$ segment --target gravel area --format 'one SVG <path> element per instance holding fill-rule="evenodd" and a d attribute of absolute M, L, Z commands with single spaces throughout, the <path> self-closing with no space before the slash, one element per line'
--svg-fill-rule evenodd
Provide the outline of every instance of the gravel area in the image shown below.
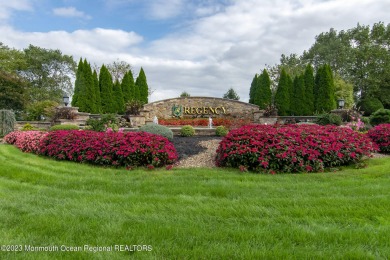
<path fill-rule="evenodd" d="M 189 168 L 194 167 L 209 167 L 207 168 L 215 167 L 214 159 L 216 150 L 222 138 L 213 136 L 196 136 L 192 137 L 175 137 L 173 143 L 179 155 L 179 160 L 175 167 Z"/>

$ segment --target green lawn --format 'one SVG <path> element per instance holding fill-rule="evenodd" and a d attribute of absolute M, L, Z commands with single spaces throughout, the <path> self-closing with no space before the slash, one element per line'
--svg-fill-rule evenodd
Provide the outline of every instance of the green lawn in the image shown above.
<path fill-rule="evenodd" d="M 22 245 L 23 252 L 0 252 L 0 259 L 120 259 L 132 256 L 138 259 L 353 259 L 385 259 L 390 257 L 390 158 L 371 159 L 365 169 L 347 169 L 334 173 L 261 175 L 223 169 L 183 169 L 146 171 L 142 170 L 127 171 L 123 169 L 102 168 L 68 162 L 60 162 L 24 153 L 9 145 L 0 145 L 0 245 Z M 97 246 L 134 245 L 151 245 L 151 251 L 133 251 L 91 252 L 84 250 L 84 245 Z M 25 246 L 58 246 L 58 252 L 25 252 Z M 61 245 L 68 247 L 82 247 L 82 252 L 61 252 Z"/>

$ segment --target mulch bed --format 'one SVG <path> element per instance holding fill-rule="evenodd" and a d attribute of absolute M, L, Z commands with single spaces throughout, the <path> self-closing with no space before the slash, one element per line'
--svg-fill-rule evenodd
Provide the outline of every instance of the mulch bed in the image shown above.
<path fill-rule="evenodd" d="M 204 141 L 213 140 L 217 139 L 222 140 L 222 137 L 212 136 L 196 136 L 188 137 L 174 136 L 173 140 L 172 144 L 173 143 L 177 151 L 179 158 L 179 160 L 198 154 L 206 150 L 206 148 L 200 146 L 198 142 Z"/>

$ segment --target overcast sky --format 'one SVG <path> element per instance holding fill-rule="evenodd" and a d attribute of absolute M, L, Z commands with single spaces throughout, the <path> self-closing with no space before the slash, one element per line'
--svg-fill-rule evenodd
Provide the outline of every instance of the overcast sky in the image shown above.
<path fill-rule="evenodd" d="M 193 0 L 8 0 L 0 0 L 0 41 L 9 46 L 19 49 L 27 48 L 29 44 L 52 49 L 59 49 L 65 54 L 72 55 L 77 62 L 80 57 L 86 58 L 90 63 L 100 65 L 122 60 L 131 64 L 136 75 L 142 65 L 146 74 L 149 87 L 155 90 L 150 99 L 152 101 L 179 96 L 185 90 L 193 96 L 205 96 L 222 97 L 230 87 L 235 89 L 243 101 L 248 101 L 249 89 L 253 76 L 264 68 L 266 64 L 273 65 L 279 62 L 281 54 L 301 53 L 309 48 L 315 42 L 315 36 L 332 28 L 338 31 L 353 28 L 359 23 L 363 25 L 371 25 L 380 21 L 389 24 L 390 0 Z"/>

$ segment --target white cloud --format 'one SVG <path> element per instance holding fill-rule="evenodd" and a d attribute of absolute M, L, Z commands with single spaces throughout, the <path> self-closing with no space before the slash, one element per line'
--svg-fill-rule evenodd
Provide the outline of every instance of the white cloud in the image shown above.
<path fill-rule="evenodd" d="M 63 7 L 59 8 L 54 8 L 53 10 L 53 14 L 57 16 L 66 17 L 77 17 L 85 19 L 91 19 L 92 17 L 88 15 L 83 12 L 78 10 L 74 7 Z"/>
<path fill-rule="evenodd" d="M 11 1 L 2 1 L 0 4 L 0 20 L 5 20 L 9 18 L 14 11 L 31 11 L 32 9 L 32 7 L 29 0 L 13 0 Z"/>
<path fill-rule="evenodd" d="M 181 11 L 183 7 L 183 1 L 181 0 L 156 0 L 152 1 L 148 1 L 148 16 L 149 16 L 153 19 L 166 19 L 174 17 L 180 14 Z"/>

